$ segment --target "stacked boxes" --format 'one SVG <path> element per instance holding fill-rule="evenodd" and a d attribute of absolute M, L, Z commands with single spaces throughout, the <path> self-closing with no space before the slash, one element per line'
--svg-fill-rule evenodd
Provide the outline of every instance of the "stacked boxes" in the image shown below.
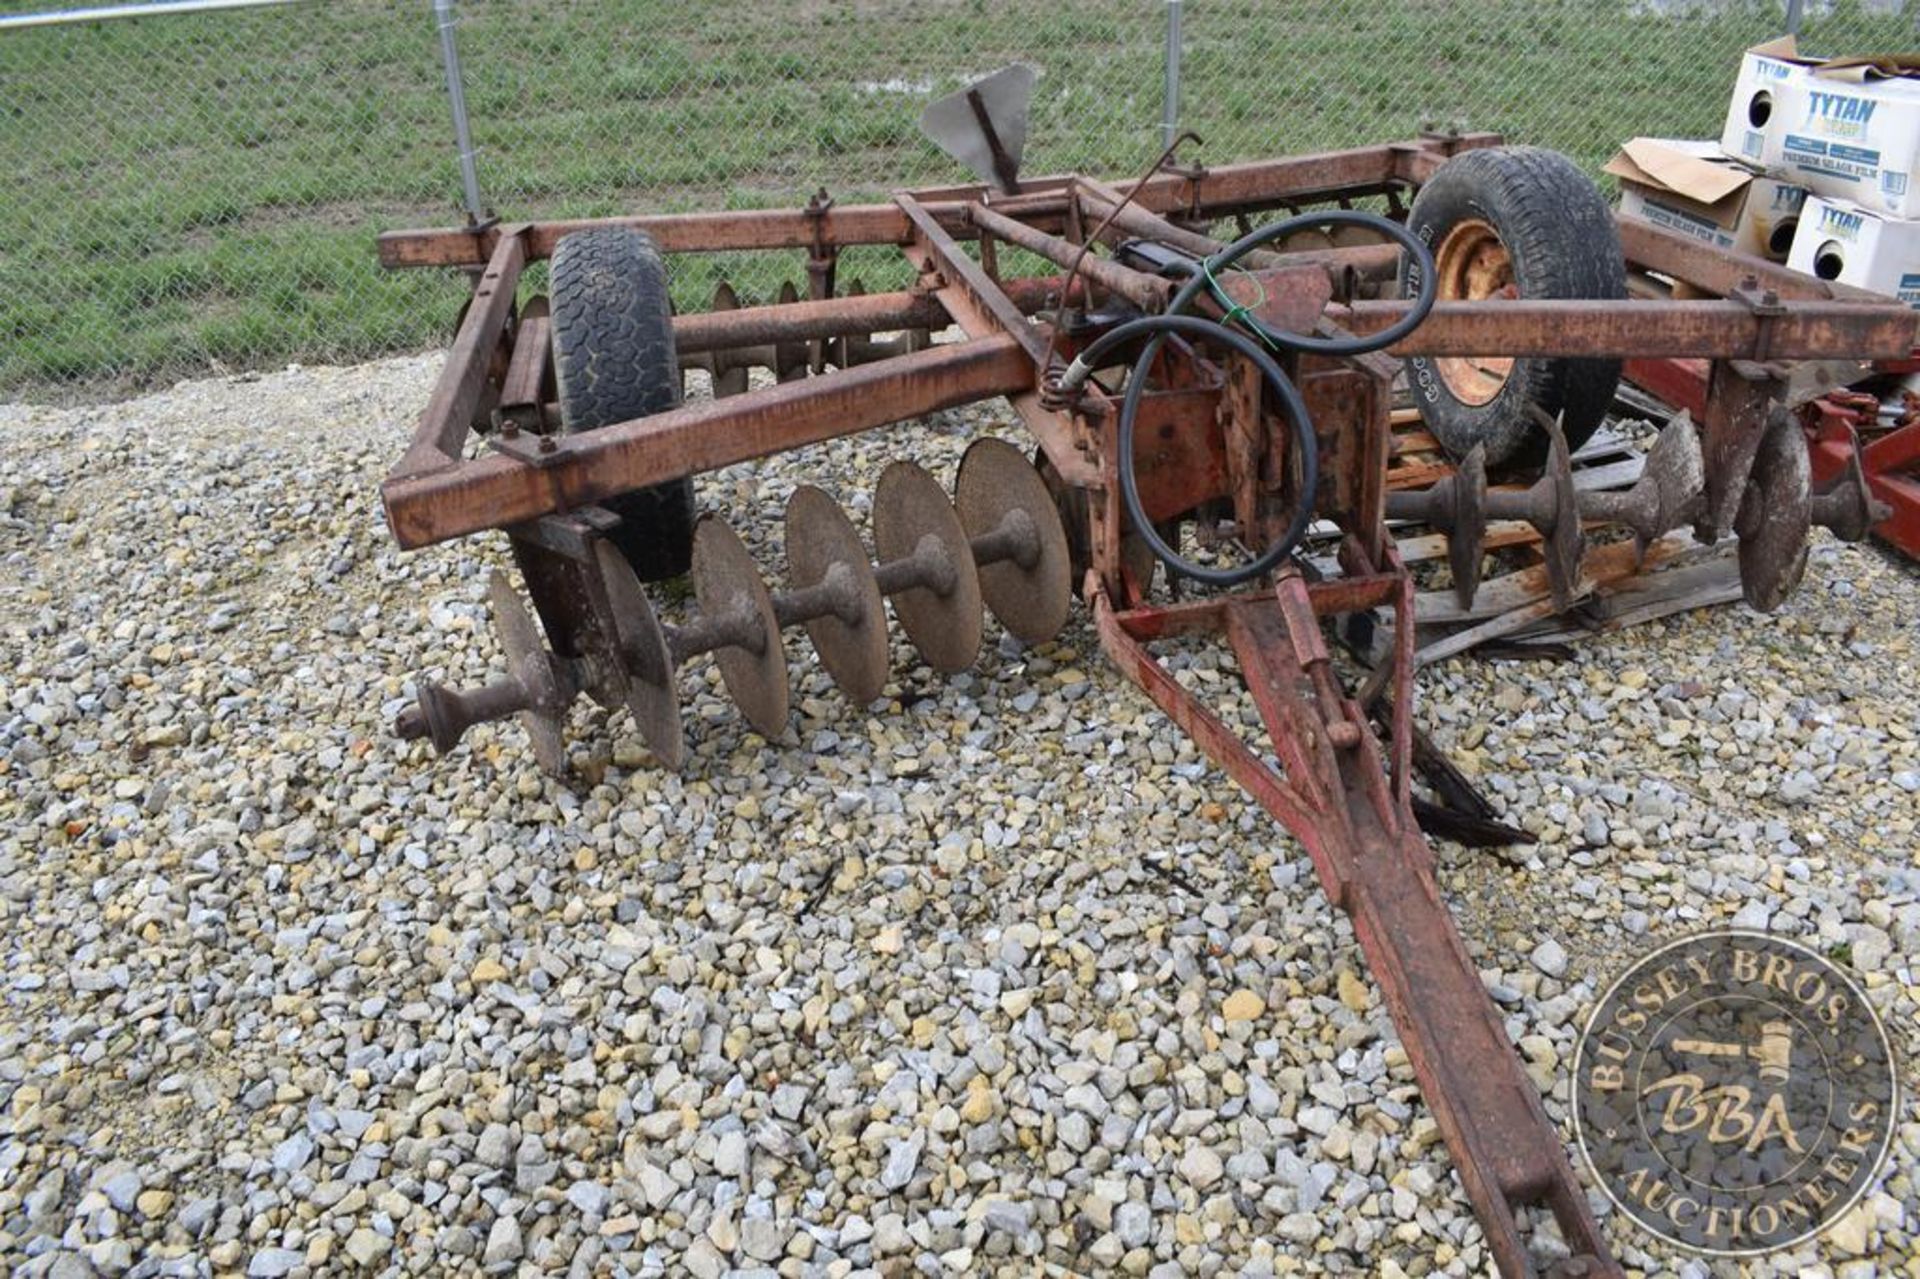
<path fill-rule="evenodd" d="M 1920 307 L 1920 190 L 1913 178 L 1920 161 L 1920 55 L 1822 60 L 1801 56 L 1791 36 L 1747 51 L 1743 58 L 1720 141 L 1724 153 L 1782 183 L 1798 185 L 1807 192 L 1785 261 L 1792 269 L 1895 296 Z"/>
<path fill-rule="evenodd" d="M 1777 261 L 1786 261 L 1806 193 L 1804 187 L 1768 176 L 1721 156 L 1715 143 L 1639 138 L 1628 141 L 1604 170 L 1621 180 L 1621 212 L 1712 245 Z"/>

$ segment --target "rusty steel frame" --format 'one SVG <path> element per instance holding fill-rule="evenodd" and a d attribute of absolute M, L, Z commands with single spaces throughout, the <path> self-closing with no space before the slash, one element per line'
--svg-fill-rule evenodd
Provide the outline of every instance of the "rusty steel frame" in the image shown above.
<path fill-rule="evenodd" d="M 1233 598 L 1179 620 L 1185 629 L 1209 626 L 1225 633 L 1279 758 L 1277 770 L 1179 685 L 1146 647 L 1146 640 L 1167 635 L 1166 610 L 1117 611 L 1097 585 L 1093 607 L 1103 650 L 1225 771 L 1303 843 L 1330 900 L 1347 913 L 1501 1271 L 1511 1276 L 1534 1273 L 1515 1210 L 1536 1205 L 1550 1211 L 1573 1255 L 1607 1267 L 1607 1249 L 1567 1156 L 1511 1046 L 1436 884 L 1431 851 L 1415 819 L 1409 787 L 1411 740 L 1406 697 L 1395 698 L 1391 756 L 1383 761 L 1360 703 L 1329 687 L 1328 658 L 1318 619 L 1362 602 L 1316 596 L 1295 571 L 1287 571 L 1270 595 Z M 1390 551 L 1386 575 L 1399 638 L 1412 635 L 1412 580 Z M 1405 641 L 1393 653 L 1396 682 L 1410 676 L 1412 651 Z"/>
<path fill-rule="evenodd" d="M 1070 404 L 1048 397 L 1049 376 L 1077 347 L 1066 313 L 1092 318 L 1112 300 L 1153 311 L 1171 292 L 1164 278 L 1080 249 L 1096 225 L 1108 246 L 1137 237 L 1196 254 L 1219 248 L 1200 228 L 1223 218 L 1410 191 L 1460 150 L 1497 144 L 1496 135 L 1475 133 L 1156 176 L 1114 186 L 1072 175 L 1024 180 L 1010 197 L 975 184 L 899 193 L 888 203 L 840 206 L 820 195 L 806 209 L 652 216 L 386 233 L 379 242 L 383 265 L 460 267 L 475 273 L 475 291 L 413 440 L 381 489 L 395 540 L 411 549 L 495 528 L 507 530 L 557 651 L 576 652 L 582 628 L 606 625 L 586 563 L 607 519 L 596 504 L 625 492 L 983 399 L 1008 398 L 1065 487 L 1082 491 L 1090 563 L 1082 590 L 1109 658 L 1305 846 L 1327 895 L 1347 913 L 1500 1268 L 1511 1276 L 1536 1274 L 1516 1213 L 1531 1206 L 1550 1212 L 1586 1273 L 1617 1274 L 1572 1169 L 1441 897 L 1411 798 L 1413 583 L 1384 525 L 1393 360 L 1380 355 L 1290 362 L 1327 458 L 1317 494 L 1287 493 L 1287 430 L 1263 413 L 1258 376 L 1241 356 L 1170 343 L 1137 421 L 1135 463 L 1145 510 L 1155 519 L 1211 501 L 1229 503 L 1242 529 L 1261 529 L 1270 498 L 1310 502 L 1342 528 L 1341 577 L 1310 583 L 1289 567 L 1266 590 L 1163 607 L 1148 606 L 1127 559 L 1112 437 L 1117 406 L 1098 379 Z M 1701 300 L 1444 302 L 1388 355 L 1517 355 L 1705 360 L 1710 371 L 1701 421 L 1709 484 L 1698 531 L 1711 538 L 1731 529 L 1770 403 L 1791 381 L 1794 360 L 1897 358 L 1913 347 L 1914 315 L 1902 306 L 1713 251 L 1641 223 L 1619 223 L 1628 261 L 1708 296 Z M 740 353 L 806 340 L 812 376 L 569 436 L 545 403 L 547 319 L 514 315 L 521 273 L 575 229 L 608 225 L 642 228 L 669 254 L 793 248 L 808 253 L 810 300 L 674 317 L 675 341 L 683 354 Z M 1377 332 L 1405 313 L 1405 303 L 1370 296 L 1393 259 L 1377 247 L 1254 254 L 1246 263 L 1281 314 L 1317 320 L 1318 332 Z M 1256 750 L 1172 678 L 1149 644 L 1184 633 L 1222 636 L 1232 646 L 1273 748 Z M 1360 699 L 1345 691 L 1322 638 L 1322 620 L 1382 610 L 1394 615 L 1393 638 Z M 833 259 L 842 247 L 897 245 L 919 277 L 910 289 L 863 297 L 833 297 Z M 892 331 L 954 327 L 966 340 L 827 369 L 830 344 Z M 996 265 L 1006 243 L 1080 274 L 1003 280 Z M 498 427 L 481 456 L 467 457 L 469 438 L 492 404 Z M 1372 705 L 1392 707 L 1384 751 L 1368 724 Z"/>

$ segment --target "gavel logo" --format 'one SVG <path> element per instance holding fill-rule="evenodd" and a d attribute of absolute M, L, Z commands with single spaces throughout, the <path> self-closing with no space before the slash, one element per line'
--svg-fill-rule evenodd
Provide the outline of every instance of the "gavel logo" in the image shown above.
<path fill-rule="evenodd" d="M 1900 1110 L 1891 1041 L 1851 974 L 1828 957 L 1794 940 L 1742 930 L 1714 930 L 1676 939 L 1644 955 L 1615 979 L 1594 1009 L 1576 1052 L 1574 1102 L 1580 1143 L 1596 1182 L 1628 1218 L 1657 1238 L 1713 1255 L 1748 1256 L 1806 1243 L 1854 1208 L 1884 1167 Z"/>
<path fill-rule="evenodd" d="M 1763 1024 L 1756 1043 L 1694 1038 L 1676 1038 L 1670 1047 L 1673 1053 L 1696 1057 L 1729 1058 L 1758 1061 L 1762 1089 L 1757 1092 L 1737 1083 L 1712 1086 L 1697 1073 L 1687 1072 L 1670 1075 L 1646 1089 L 1647 1099 L 1666 1094 L 1660 1115 L 1660 1129 L 1671 1134 L 1700 1131 L 1711 1145 L 1738 1145 L 1749 1155 L 1776 1141 L 1797 1154 L 1806 1151 L 1781 1091 L 1790 1079 L 1794 1028 L 1787 1020 L 1772 1020 Z"/>
<path fill-rule="evenodd" d="M 1676 1039 L 1672 1045 L 1673 1051 L 1693 1056 L 1749 1058 L 1759 1062 L 1758 1076 L 1761 1081 L 1778 1087 L 1786 1084 L 1791 1076 L 1791 1063 L 1794 1029 L 1790 1021 L 1774 1020 L 1762 1024 L 1759 1040 L 1755 1043 L 1745 1043 L 1685 1038 Z"/>

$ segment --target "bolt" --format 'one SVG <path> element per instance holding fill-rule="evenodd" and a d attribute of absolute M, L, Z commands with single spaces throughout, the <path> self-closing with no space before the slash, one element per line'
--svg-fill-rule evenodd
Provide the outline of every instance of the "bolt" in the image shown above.
<path fill-rule="evenodd" d="M 551 435 L 543 435 L 539 437 L 539 451 L 544 454 L 553 452 L 557 446 L 555 438 Z"/>

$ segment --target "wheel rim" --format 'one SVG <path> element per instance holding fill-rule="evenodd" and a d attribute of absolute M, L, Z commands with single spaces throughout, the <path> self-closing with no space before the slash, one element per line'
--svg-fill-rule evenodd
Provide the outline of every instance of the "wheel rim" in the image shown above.
<path fill-rule="evenodd" d="M 1518 298 L 1511 256 L 1494 227 L 1482 219 L 1466 219 L 1449 230 L 1434 254 L 1440 301 L 1475 301 Z M 1504 387 L 1515 363 L 1512 357 L 1475 356 L 1471 357 L 1443 357 L 1436 360 L 1437 372 L 1453 396 L 1464 405 L 1481 406 L 1493 401 Z"/>

